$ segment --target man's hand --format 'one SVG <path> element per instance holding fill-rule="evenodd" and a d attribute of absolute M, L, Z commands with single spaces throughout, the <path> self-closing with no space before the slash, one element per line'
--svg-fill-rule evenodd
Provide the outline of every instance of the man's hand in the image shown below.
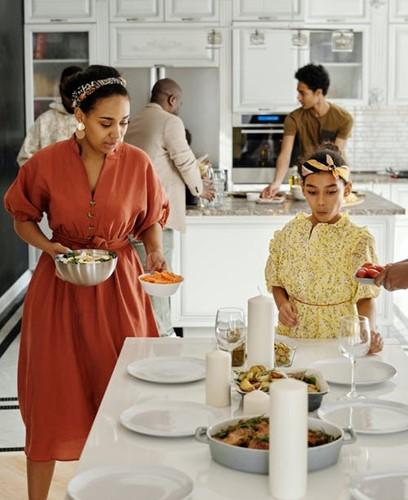
<path fill-rule="evenodd" d="M 382 286 L 389 291 L 392 291 L 400 289 L 404 289 L 408 288 L 408 262 L 407 260 L 395 263 L 386 265 L 384 270 L 376 278 L 374 283 L 378 286 L 384 285 Z"/>
<path fill-rule="evenodd" d="M 374 354 L 379 352 L 382 351 L 383 347 L 383 340 L 381 336 L 378 332 L 374 331 L 371 331 L 371 341 L 370 348 L 368 354 Z"/>
<path fill-rule="evenodd" d="M 288 327 L 295 327 L 298 323 L 298 315 L 296 306 L 287 300 L 280 305 L 279 310 L 279 321 L 284 325 Z"/>
<path fill-rule="evenodd" d="M 261 194 L 261 198 L 272 198 L 278 193 L 280 186 L 281 185 L 274 182 L 273 182 L 264 189 Z"/>
<path fill-rule="evenodd" d="M 201 194 L 200 193 L 200 197 L 209 201 L 213 200 L 215 196 L 215 190 L 213 182 L 208 180 L 203 180 L 203 190 Z"/>
<path fill-rule="evenodd" d="M 148 272 L 159 271 L 159 272 L 167 269 L 167 265 L 163 254 L 161 251 L 154 251 L 149 253 L 148 252 L 146 259 L 146 269 Z"/>

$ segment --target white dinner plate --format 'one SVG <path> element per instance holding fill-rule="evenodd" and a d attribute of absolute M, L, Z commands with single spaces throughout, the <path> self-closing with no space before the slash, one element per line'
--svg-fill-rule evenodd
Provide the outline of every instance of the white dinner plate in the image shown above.
<path fill-rule="evenodd" d="M 352 478 L 350 490 L 351 498 L 354 500 L 408 500 L 408 471 L 403 472 L 381 473 L 359 476 L 361 477 Z"/>
<path fill-rule="evenodd" d="M 351 426 L 355 432 L 363 434 L 385 434 L 399 432 L 408 430 L 408 405 L 391 401 L 376 399 L 359 399 L 355 400 L 342 400 L 322 406 L 318 411 L 318 416 L 323 420 L 343 428 Z"/>
<path fill-rule="evenodd" d="M 256 203 L 261 204 L 280 204 L 285 202 L 286 198 L 285 196 L 276 196 L 278 197 L 270 198 L 258 198 L 256 201 Z"/>
<path fill-rule="evenodd" d="M 187 475 L 180 471 L 169 467 L 156 466 L 123 465 L 125 466 L 103 466 L 90 469 L 79 474 L 72 479 L 68 486 L 69 497 L 73 500 L 111 500 L 115 499 L 126 500 L 144 499 L 155 500 L 177 500 L 186 498 L 191 492 L 193 488 L 193 482 Z"/>
<path fill-rule="evenodd" d="M 141 380 L 158 383 L 169 384 L 185 383 L 192 382 L 204 379 L 206 374 L 206 370 L 205 361 L 201 359 L 190 357 L 182 357 L 178 356 L 166 357 L 154 357 L 142 359 L 131 363 L 127 368 L 129 374 Z"/>
<path fill-rule="evenodd" d="M 201 426 L 209 426 L 221 416 L 219 412 L 203 404 L 194 402 L 185 401 L 153 400 L 145 403 L 139 403 L 123 411 L 120 416 L 120 420 L 123 425 L 130 430 L 146 435 L 164 437 L 178 437 L 193 436 L 197 428 Z"/>
<path fill-rule="evenodd" d="M 372 385 L 384 382 L 395 376 L 396 370 L 393 366 L 380 360 L 368 357 L 366 358 L 358 358 L 355 370 L 355 381 L 356 385 Z M 351 385 L 351 361 L 344 357 L 323 360 L 313 363 L 313 367 L 321 371 L 325 380 L 331 384 L 347 385 Z"/>

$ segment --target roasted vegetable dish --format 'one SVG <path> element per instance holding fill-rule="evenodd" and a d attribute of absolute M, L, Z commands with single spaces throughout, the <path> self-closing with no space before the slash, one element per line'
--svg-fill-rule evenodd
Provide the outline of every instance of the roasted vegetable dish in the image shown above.
<path fill-rule="evenodd" d="M 292 364 L 292 360 L 294 353 L 295 349 L 285 343 L 281 342 L 275 342 L 274 346 L 275 358 L 275 362 L 276 366 L 289 366 Z"/>
<path fill-rule="evenodd" d="M 304 372 L 299 372 L 297 373 L 288 373 L 288 377 L 290 378 L 294 378 L 301 381 L 306 382 L 307 386 L 308 393 L 319 393 L 320 389 L 316 376 L 309 374 L 309 375 Z"/>
<path fill-rule="evenodd" d="M 247 448 L 269 450 L 269 418 L 261 416 L 248 419 L 239 420 L 236 424 L 230 426 L 214 435 L 213 438 L 231 445 Z M 314 447 L 323 445 L 337 440 L 340 436 L 336 437 L 321 430 L 313 429 L 308 429 L 308 447 Z"/>
<path fill-rule="evenodd" d="M 265 392 L 269 392 L 269 384 L 274 381 L 284 378 L 288 378 L 284 374 L 274 370 L 268 370 L 265 366 L 261 365 L 254 365 L 247 371 L 237 373 L 236 378 L 236 382 L 239 388 L 243 392 L 250 392 L 254 390 L 261 390 Z"/>

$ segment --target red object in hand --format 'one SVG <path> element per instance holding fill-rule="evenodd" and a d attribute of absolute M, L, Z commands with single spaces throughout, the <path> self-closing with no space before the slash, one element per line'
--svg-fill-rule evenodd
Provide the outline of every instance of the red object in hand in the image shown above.
<path fill-rule="evenodd" d="M 373 279 L 377 277 L 380 273 L 381 272 L 374 268 L 369 268 L 367 271 L 367 275 L 369 278 L 373 278 Z"/>
<path fill-rule="evenodd" d="M 361 267 L 361 268 L 365 268 L 367 269 L 375 266 L 374 265 L 374 264 L 370 262 L 365 262 Z"/>
<path fill-rule="evenodd" d="M 361 268 L 356 272 L 356 276 L 360 278 L 366 278 L 368 275 L 368 271 L 365 267 Z"/>
<path fill-rule="evenodd" d="M 382 272 L 384 269 L 384 267 L 380 265 L 376 265 L 372 266 L 372 269 L 374 269 L 378 271 L 378 272 Z"/>

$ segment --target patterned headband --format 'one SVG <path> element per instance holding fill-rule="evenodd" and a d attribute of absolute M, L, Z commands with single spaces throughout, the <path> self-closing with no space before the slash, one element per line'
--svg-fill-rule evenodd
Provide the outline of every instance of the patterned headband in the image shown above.
<path fill-rule="evenodd" d="M 328 153 L 326 156 L 326 164 L 320 162 L 315 159 L 311 159 L 305 162 L 302 166 L 302 176 L 305 177 L 311 174 L 316 173 L 320 171 L 324 171 L 332 173 L 335 178 L 340 177 L 346 182 L 348 182 L 350 177 L 350 170 L 348 166 L 344 165 L 340 166 L 336 166 L 331 156 Z"/>
<path fill-rule="evenodd" d="M 98 89 L 106 85 L 110 85 L 117 84 L 126 87 L 126 80 L 121 77 L 111 77 L 102 79 L 89 82 L 78 87 L 72 94 L 72 107 L 74 108 L 79 106 L 79 104 Z"/>

